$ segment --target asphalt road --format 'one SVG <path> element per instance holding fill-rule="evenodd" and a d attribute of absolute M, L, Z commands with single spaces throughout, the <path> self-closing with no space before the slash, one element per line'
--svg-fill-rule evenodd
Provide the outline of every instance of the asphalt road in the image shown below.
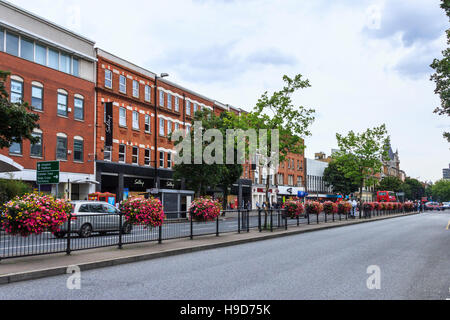
<path fill-rule="evenodd" d="M 450 221 L 450 212 L 440 213 L 429 213 L 327 230 L 253 243 L 114 267 L 81 272 L 81 290 L 68 290 L 66 286 L 68 275 L 0 286 L 0 299 L 188 299 L 224 300 L 245 299 L 305 300 L 312 299 L 445 299 L 450 298 L 450 230 L 445 230 Z M 367 273 L 368 266 L 378 266 L 380 271 L 380 289 L 368 290 L 367 281 L 372 274 Z"/>

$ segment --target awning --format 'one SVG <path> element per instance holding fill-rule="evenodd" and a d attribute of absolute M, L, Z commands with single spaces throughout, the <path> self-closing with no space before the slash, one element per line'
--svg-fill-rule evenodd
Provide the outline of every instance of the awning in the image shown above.
<path fill-rule="evenodd" d="M 14 161 L 10 158 L 3 155 L 0 155 L 0 173 L 18 172 L 24 170 L 24 167 Z"/>

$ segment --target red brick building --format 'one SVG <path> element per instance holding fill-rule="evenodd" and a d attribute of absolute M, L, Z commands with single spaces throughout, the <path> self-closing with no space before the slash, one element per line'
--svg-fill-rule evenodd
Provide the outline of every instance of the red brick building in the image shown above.
<path fill-rule="evenodd" d="M 40 138 L 40 142 L 34 145 L 27 141 L 15 143 L 8 149 L 0 149 L 0 154 L 23 167 L 22 171 L 13 173 L 13 178 L 28 181 L 36 187 L 36 162 L 60 160 L 60 183 L 58 188 L 54 185 L 41 186 L 43 191 L 56 193 L 57 189 L 60 196 L 76 199 L 84 199 L 94 188 L 95 178 L 94 121 L 95 103 L 94 99 L 95 79 L 95 61 L 94 42 L 27 12 L 8 3 L 0 2 L 0 20 L 0 69 L 12 73 L 5 84 L 12 102 L 25 101 L 32 105 L 32 110 L 40 116 L 40 130 L 35 130 L 34 135 Z M 9 174 L 2 173 L 0 177 L 10 178 Z"/>

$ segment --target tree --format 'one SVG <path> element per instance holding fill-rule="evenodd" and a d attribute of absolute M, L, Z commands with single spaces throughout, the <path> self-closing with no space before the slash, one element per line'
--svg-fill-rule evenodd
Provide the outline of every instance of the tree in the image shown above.
<path fill-rule="evenodd" d="M 380 191 L 388 191 L 399 192 L 403 183 L 399 178 L 390 176 L 387 176 L 382 179 L 379 183 L 377 189 Z"/>
<path fill-rule="evenodd" d="M 446 48 L 442 53 L 444 57 L 440 60 L 435 58 L 431 66 L 436 72 L 431 76 L 431 80 L 435 82 L 436 86 L 435 93 L 440 96 L 441 102 L 441 106 L 436 108 L 434 112 L 440 115 L 445 115 L 450 116 L 450 48 Z M 450 0 L 442 0 L 441 4 L 441 8 L 444 9 L 448 17 L 450 18 Z M 450 29 L 446 30 L 447 38 L 447 44 L 450 44 Z M 450 143 L 450 132 L 445 132 L 444 136 Z"/>
<path fill-rule="evenodd" d="M 422 184 L 421 182 L 416 179 L 408 178 L 406 178 L 404 183 L 401 185 L 400 190 L 404 192 L 405 194 L 405 199 L 412 200 L 417 200 L 422 198 L 425 194 L 425 189 Z"/>
<path fill-rule="evenodd" d="M 387 133 L 386 126 L 384 125 L 367 130 L 361 134 L 357 134 L 352 131 L 346 136 L 336 135 L 338 145 L 340 149 L 337 153 L 337 157 L 348 155 L 352 155 L 341 169 L 346 178 L 350 179 L 355 183 L 359 183 L 360 197 L 362 197 L 362 190 L 365 185 L 374 185 L 377 181 L 375 175 L 381 172 L 383 164 L 388 158 L 388 152 L 390 144 L 390 139 Z"/>
<path fill-rule="evenodd" d="M 26 139 L 30 140 L 33 143 L 37 143 L 40 139 L 32 136 L 33 130 L 39 127 L 38 123 L 39 119 L 39 115 L 29 112 L 30 108 L 27 102 L 17 103 L 11 103 L 8 98 L 9 96 L 5 87 L 5 82 L 10 73 L 0 70 L 0 149 L 9 148 L 13 142 L 19 143 Z"/>
<path fill-rule="evenodd" d="M 436 200 L 440 202 L 446 202 L 450 201 L 450 180 L 446 180 L 444 179 L 436 182 L 432 187 L 432 189 L 433 199 Z"/>
<path fill-rule="evenodd" d="M 281 162 L 285 160 L 288 153 L 299 154 L 303 154 L 305 149 L 303 137 L 311 135 L 309 128 L 315 119 L 314 116 L 315 110 L 301 106 L 295 106 L 291 97 L 298 90 L 310 87 L 309 80 L 303 80 L 301 73 L 292 78 L 285 75 L 283 78 L 285 85 L 282 90 L 275 92 L 269 97 L 268 92 L 265 92 L 258 101 L 252 112 L 241 117 L 237 126 L 243 129 L 268 130 L 267 152 L 265 152 L 271 162 L 274 160 L 271 140 L 273 131 L 278 130 L 279 134 L 279 154 L 274 156 Z M 266 202 L 270 203 L 268 191 L 270 186 L 270 171 L 266 169 Z M 272 169 L 275 173 L 278 167 L 272 165 Z"/>
<path fill-rule="evenodd" d="M 243 171 L 242 165 L 235 161 L 234 164 L 226 164 L 226 145 L 222 144 L 223 157 L 221 163 L 205 164 L 207 163 L 195 164 L 195 162 L 178 164 L 174 165 L 174 179 L 180 179 L 187 176 L 186 185 L 191 189 L 196 191 L 196 196 L 204 196 L 209 188 L 223 187 L 224 193 L 224 205 L 226 205 L 228 190 L 242 175 Z M 230 113 L 223 113 L 219 116 L 206 109 L 195 114 L 194 121 L 202 123 L 201 154 L 205 154 L 205 149 L 213 145 L 216 140 L 207 141 L 207 139 L 203 139 L 204 133 L 208 130 L 214 129 L 220 131 L 222 137 L 226 136 L 226 130 L 231 128 L 233 121 L 229 120 L 235 116 Z M 195 149 L 195 133 L 192 129 L 189 134 L 191 145 L 190 151 L 192 159 L 194 159 Z M 176 141 L 175 143 L 176 147 L 182 141 Z M 235 141 L 235 149 L 237 146 L 237 141 Z M 179 154 L 182 158 L 183 153 Z"/>
<path fill-rule="evenodd" d="M 338 157 L 333 157 L 333 159 L 327 168 L 325 169 L 323 179 L 328 188 L 332 186 L 333 192 L 342 194 L 343 195 L 349 195 L 357 191 L 359 187 L 359 183 L 355 183 L 352 179 L 346 178 L 344 173 L 341 171 L 341 167 L 347 166 L 347 162 L 353 161 L 351 160 L 352 155 L 345 154 Z"/>

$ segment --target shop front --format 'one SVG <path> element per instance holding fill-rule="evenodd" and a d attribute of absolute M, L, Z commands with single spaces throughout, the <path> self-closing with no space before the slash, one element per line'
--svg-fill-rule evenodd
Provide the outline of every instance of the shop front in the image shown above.
<path fill-rule="evenodd" d="M 294 199 L 299 197 L 299 193 L 304 193 L 306 188 L 302 187 L 294 187 L 284 186 L 280 186 L 276 189 L 278 189 L 277 199 L 277 203 L 281 205 L 287 201 Z"/>

